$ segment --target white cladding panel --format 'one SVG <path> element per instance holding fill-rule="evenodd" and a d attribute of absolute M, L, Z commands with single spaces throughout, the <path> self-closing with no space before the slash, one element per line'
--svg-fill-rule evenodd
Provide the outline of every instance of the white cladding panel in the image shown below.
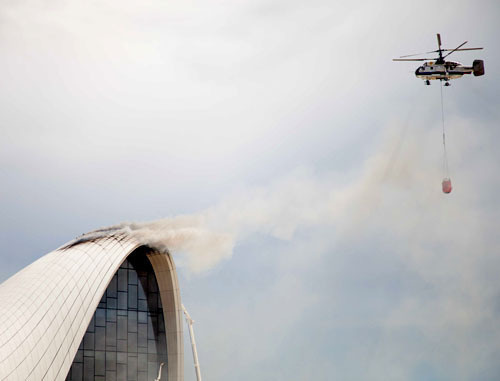
<path fill-rule="evenodd" d="M 142 243 L 126 236 L 109 236 L 92 241 L 80 243 L 72 247 L 58 249 L 40 258 L 10 278 L 0 285 L 0 380 L 64 380 L 90 321 L 111 279 L 125 258 Z M 182 325 L 175 324 L 175 328 L 166 330 L 177 333 L 168 347 L 171 353 L 167 353 L 169 381 L 183 381 L 182 363 L 178 361 L 170 361 L 178 358 L 182 359 Z M 181 313 L 179 290 L 173 262 L 168 254 L 157 254 L 162 257 L 166 257 L 171 268 L 172 290 L 176 306 L 170 306 L 171 312 L 165 319 L 167 327 L 169 321 L 178 321 Z M 158 276 L 157 268 L 153 265 Z"/>

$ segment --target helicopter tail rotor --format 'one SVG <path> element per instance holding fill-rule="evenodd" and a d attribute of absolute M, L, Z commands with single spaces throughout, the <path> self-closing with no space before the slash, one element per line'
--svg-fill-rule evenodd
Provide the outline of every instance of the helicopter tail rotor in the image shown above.
<path fill-rule="evenodd" d="M 484 68 L 484 61 L 482 60 L 474 60 L 473 63 L 473 72 L 474 76 L 480 76 L 484 75 L 485 71 Z"/>

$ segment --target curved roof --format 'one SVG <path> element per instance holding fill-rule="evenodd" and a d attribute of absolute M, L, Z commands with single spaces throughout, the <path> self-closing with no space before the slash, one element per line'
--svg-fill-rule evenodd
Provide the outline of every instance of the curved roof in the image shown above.
<path fill-rule="evenodd" d="M 64 380 L 68 372 L 87 327 L 112 277 L 128 255 L 143 244 L 128 236 L 122 235 L 110 235 L 76 240 L 42 257 L 17 273 L 0 285 L 0 380 Z M 148 255 L 156 275 L 160 290 L 165 319 L 167 337 L 168 381 L 183 381 L 183 371 L 182 313 L 178 282 L 174 263 L 169 253 L 161 253 L 152 249 Z"/>

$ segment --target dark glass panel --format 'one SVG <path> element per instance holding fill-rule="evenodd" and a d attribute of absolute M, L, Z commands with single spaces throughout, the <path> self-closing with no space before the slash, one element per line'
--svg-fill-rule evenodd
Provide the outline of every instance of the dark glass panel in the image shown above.
<path fill-rule="evenodd" d="M 127 317 L 125 316 L 117 316 L 117 338 L 120 339 L 126 339 L 127 337 Z"/>
<path fill-rule="evenodd" d="M 148 362 L 157 362 L 158 360 L 158 358 L 156 354 L 151 352 L 149 352 L 148 355 Z"/>
<path fill-rule="evenodd" d="M 148 354 L 156 354 L 156 344 L 155 340 L 148 340 Z"/>
<path fill-rule="evenodd" d="M 94 381 L 94 358 L 92 357 L 85 357 L 84 360 L 84 377 L 83 377 L 85 381 Z"/>
<path fill-rule="evenodd" d="M 138 312 L 138 323 L 147 323 L 148 321 L 148 316 L 147 312 Z"/>
<path fill-rule="evenodd" d="M 129 332 L 128 335 L 128 347 L 127 352 L 130 353 L 137 353 L 137 333 Z"/>
<path fill-rule="evenodd" d="M 148 322 L 148 339 L 155 339 L 157 330 L 157 316 L 150 316 L 150 318 Z"/>
<path fill-rule="evenodd" d="M 140 311 L 144 311 L 144 312 L 148 311 L 147 300 L 139 299 L 138 302 L 138 310 Z"/>
<path fill-rule="evenodd" d="M 128 273 L 128 284 L 131 285 L 137 285 L 138 281 L 138 277 L 137 273 L 135 269 L 130 269 Z"/>
<path fill-rule="evenodd" d="M 137 311 L 130 311 L 129 309 L 128 314 L 128 332 L 137 332 Z"/>
<path fill-rule="evenodd" d="M 122 268 L 121 267 L 118 271 L 118 291 L 122 291 L 126 292 L 127 290 L 128 281 L 127 278 L 128 271 L 126 269 Z"/>
<path fill-rule="evenodd" d="M 141 353 L 139 354 L 138 355 L 138 371 L 141 372 L 146 372 L 147 374 L 147 354 Z"/>
<path fill-rule="evenodd" d="M 94 348 L 94 333 L 88 332 L 87 332 L 84 337 L 84 349 L 87 350 L 93 350 Z"/>
<path fill-rule="evenodd" d="M 137 357 L 134 357 L 129 355 L 127 360 L 128 362 L 127 366 L 128 368 L 128 379 L 129 381 L 133 381 L 137 380 L 138 366 L 138 361 Z"/>
<path fill-rule="evenodd" d="M 105 352 L 103 351 L 96 351 L 95 354 L 95 375 L 98 376 L 105 376 L 105 368 L 106 370 L 105 363 Z"/>
<path fill-rule="evenodd" d="M 94 357 L 94 351 L 92 350 L 85 350 L 83 351 L 84 357 Z"/>
<path fill-rule="evenodd" d="M 122 364 L 126 364 L 127 362 L 127 353 L 125 352 L 117 352 L 117 363 Z"/>
<path fill-rule="evenodd" d="M 117 321 L 116 314 L 116 310 L 112 309 L 107 309 L 106 312 L 106 318 L 107 322 L 115 322 Z"/>
<path fill-rule="evenodd" d="M 120 310 L 127 310 L 127 293 L 125 292 L 118 292 L 117 308 Z"/>
<path fill-rule="evenodd" d="M 106 333 L 106 349 L 112 350 L 116 350 L 117 343 L 116 342 L 117 337 L 116 336 L 116 323 L 112 322 L 107 322 Z"/>
<path fill-rule="evenodd" d="M 95 338 L 95 350 L 100 350 L 104 351 L 105 349 L 105 340 L 106 336 L 105 331 L 106 330 L 105 327 L 96 327 Z"/>
<path fill-rule="evenodd" d="M 148 362 L 148 378 L 151 380 L 153 380 L 157 378 L 159 368 L 159 364 L 155 361 L 156 362 Z M 162 374 L 164 373 L 164 369 L 162 369 Z"/>
<path fill-rule="evenodd" d="M 129 285 L 128 288 L 128 308 L 131 309 L 137 309 L 137 285 Z"/>
<path fill-rule="evenodd" d="M 117 298 L 113 298 L 109 297 L 107 299 L 107 308 L 110 309 L 116 309 L 117 307 Z"/>
<path fill-rule="evenodd" d="M 104 327 L 106 324 L 106 309 L 99 308 L 96 310 L 95 317 L 96 317 L 95 322 L 96 327 Z"/>
<path fill-rule="evenodd" d="M 127 351 L 127 340 L 117 340 L 117 350 L 118 352 L 122 352 L 126 353 Z"/>
<path fill-rule="evenodd" d="M 147 276 L 141 276 L 139 277 L 138 288 L 138 298 L 141 299 L 146 299 L 146 295 L 148 291 L 147 283 L 148 281 Z"/>
<path fill-rule="evenodd" d="M 71 380 L 76 381 L 82 381 L 83 379 L 83 363 L 73 363 L 71 372 L 70 374 Z"/>
<path fill-rule="evenodd" d="M 106 294 L 108 298 L 116 298 L 117 296 L 117 286 L 118 278 L 116 274 L 115 274 L 112 279 L 106 291 Z"/>
<path fill-rule="evenodd" d="M 138 324 L 138 347 L 141 348 L 147 348 L 147 324 Z"/>
<path fill-rule="evenodd" d="M 123 380 L 123 381 L 127 380 L 127 365 L 125 364 L 117 364 L 117 380 Z"/>
<path fill-rule="evenodd" d="M 109 371 L 116 371 L 117 357 L 117 352 L 115 351 L 106 351 L 106 370 Z"/>

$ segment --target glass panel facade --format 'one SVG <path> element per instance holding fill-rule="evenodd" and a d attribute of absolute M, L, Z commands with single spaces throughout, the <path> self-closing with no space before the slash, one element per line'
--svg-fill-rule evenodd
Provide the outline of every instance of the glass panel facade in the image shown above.
<path fill-rule="evenodd" d="M 140 381 L 153 380 L 157 377 L 159 366 L 163 361 L 162 380 L 167 380 L 167 353 L 165 329 L 161 300 L 155 275 L 146 253 L 147 248 L 138 248 L 124 261 L 111 281 L 99 304 L 83 338 L 66 379 L 68 381 L 95 381 L 100 380 L 115 381 Z"/>

